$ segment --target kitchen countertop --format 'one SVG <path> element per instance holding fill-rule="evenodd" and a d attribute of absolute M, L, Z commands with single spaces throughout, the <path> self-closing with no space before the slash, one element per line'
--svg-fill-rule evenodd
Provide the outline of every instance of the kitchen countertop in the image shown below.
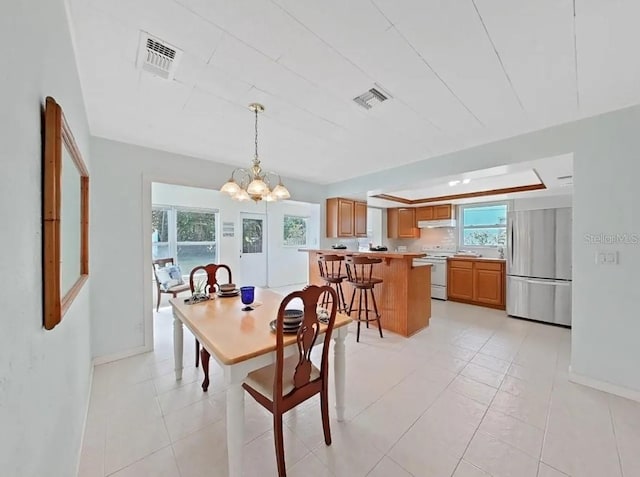
<path fill-rule="evenodd" d="M 374 256 L 384 258 L 394 259 L 395 258 L 400 259 L 411 258 L 409 259 L 425 257 L 427 253 L 421 252 L 404 252 L 382 251 L 360 251 L 345 249 L 299 249 L 297 251 L 306 252 L 346 255 L 357 255 Z"/>
<path fill-rule="evenodd" d="M 452 256 L 447 258 L 449 259 L 447 260 L 461 260 L 482 261 L 493 262 L 502 263 L 506 262 L 506 259 L 495 258 L 485 257 L 463 256 Z"/>

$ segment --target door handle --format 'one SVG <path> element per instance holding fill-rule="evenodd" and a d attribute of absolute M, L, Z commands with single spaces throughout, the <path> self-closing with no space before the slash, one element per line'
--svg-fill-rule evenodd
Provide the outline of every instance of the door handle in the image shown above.
<path fill-rule="evenodd" d="M 567 281 L 543 280 L 527 279 L 526 278 L 526 282 L 531 284 L 548 285 L 569 286 L 570 286 L 571 283 Z"/>
<path fill-rule="evenodd" d="M 509 232 L 510 238 L 509 243 L 508 245 L 510 250 L 509 251 L 511 255 L 511 263 L 513 263 L 514 255 L 514 242 L 513 227 L 513 223 L 511 223 Z"/>

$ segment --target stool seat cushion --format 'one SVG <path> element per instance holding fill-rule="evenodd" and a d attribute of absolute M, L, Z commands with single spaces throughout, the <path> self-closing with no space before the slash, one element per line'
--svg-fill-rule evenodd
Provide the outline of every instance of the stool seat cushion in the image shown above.
<path fill-rule="evenodd" d="M 370 278 L 372 279 L 353 281 L 349 281 L 347 282 L 356 288 L 373 288 L 375 285 L 383 282 L 383 280 L 379 278 Z"/>

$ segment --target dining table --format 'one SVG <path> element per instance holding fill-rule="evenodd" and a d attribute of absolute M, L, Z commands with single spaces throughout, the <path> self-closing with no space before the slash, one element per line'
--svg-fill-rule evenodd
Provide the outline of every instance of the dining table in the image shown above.
<path fill-rule="evenodd" d="M 185 325 L 222 368 L 226 387 L 226 431 L 229 477 L 242 477 L 244 437 L 244 391 L 242 384 L 249 373 L 275 362 L 276 336 L 269 324 L 276 319 L 283 296 L 268 289 L 256 287 L 252 310 L 244 311 L 240 296 L 223 297 L 212 293 L 212 299 L 193 304 L 182 298 L 176 298 L 169 300 L 173 310 L 174 322 L 174 343 L 175 377 L 177 381 L 182 380 L 183 362 L 183 328 Z M 335 387 L 335 408 L 338 421 L 344 420 L 346 371 L 345 366 L 345 340 L 351 319 L 348 315 L 337 313 L 332 336 L 334 343 L 333 371 Z M 284 334 L 285 357 L 296 353 L 296 334 Z M 320 332 L 323 336 L 327 325 L 321 325 Z"/>

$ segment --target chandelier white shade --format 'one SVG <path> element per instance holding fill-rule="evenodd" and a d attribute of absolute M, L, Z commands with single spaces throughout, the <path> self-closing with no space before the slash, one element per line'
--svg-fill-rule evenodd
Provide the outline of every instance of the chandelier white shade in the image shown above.
<path fill-rule="evenodd" d="M 261 104 L 253 103 L 248 106 L 255 114 L 255 154 L 250 168 L 237 168 L 233 171 L 230 179 L 222 186 L 221 191 L 231 196 L 234 200 L 243 201 L 253 200 L 257 202 L 263 200 L 267 202 L 289 199 L 291 194 L 283 184 L 279 175 L 275 173 L 262 170 L 258 154 L 258 113 L 263 112 L 264 108 Z M 278 183 L 272 190 L 269 176 L 278 178 Z M 236 174 L 240 177 L 239 182 L 236 181 Z"/>

